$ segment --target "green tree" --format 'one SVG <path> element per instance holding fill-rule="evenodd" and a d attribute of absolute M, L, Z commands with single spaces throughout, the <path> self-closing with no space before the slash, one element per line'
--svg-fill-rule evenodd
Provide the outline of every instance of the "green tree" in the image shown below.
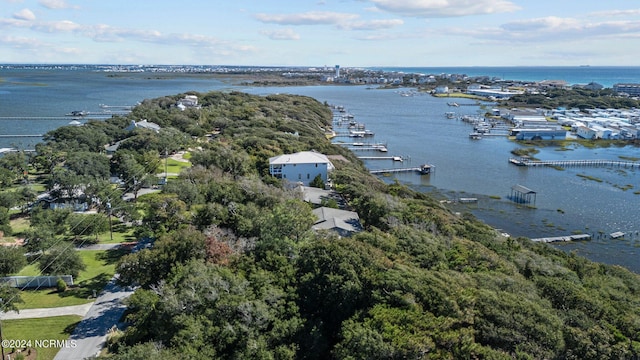
<path fill-rule="evenodd" d="M 0 246 L 0 276 L 7 276 L 19 272 L 27 263 L 23 249 L 19 247 L 7 246 Z"/>
<path fill-rule="evenodd" d="M 74 278 L 78 276 L 79 272 L 86 269 L 86 266 L 80 256 L 72 246 L 68 245 L 63 245 L 61 246 L 57 246 L 52 248 L 41 256 L 39 260 L 39 268 L 43 274 L 52 275 L 72 275 Z"/>
<path fill-rule="evenodd" d="M 5 283 L 0 283 L 0 312 L 19 311 L 17 304 L 24 303 L 24 301 L 20 295 L 20 289 L 12 287 Z"/>
<path fill-rule="evenodd" d="M 317 188 L 324 189 L 325 185 L 323 180 L 320 174 L 319 174 L 310 182 L 310 186 L 313 187 Z"/>
<path fill-rule="evenodd" d="M 85 178 L 94 179 L 109 179 L 110 169 L 109 160 L 105 154 L 85 151 L 81 151 L 79 152 L 74 152 L 70 154 L 65 162 L 65 165 L 68 169 Z"/>
<path fill-rule="evenodd" d="M 95 241 L 98 242 L 98 235 L 101 233 L 109 230 L 109 219 L 103 214 L 71 214 L 67 219 L 70 233 L 78 238 L 82 236 L 95 236 Z"/>
<path fill-rule="evenodd" d="M 207 257 L 206 246 L 206 238 L 202 233 L 192 228 L 184 228 L 162 236 L 154 242 L 154 246 L 149 249 L 144 249 L 136 253 L 126 255 L 118 261 L 117 268 L 120 282 L 128 285 L 137 284 L 147 288 L 167 278 L 174 267 L 180 264 L 184 264 L 193 259 L 199 260 L 203 260 Z"/>

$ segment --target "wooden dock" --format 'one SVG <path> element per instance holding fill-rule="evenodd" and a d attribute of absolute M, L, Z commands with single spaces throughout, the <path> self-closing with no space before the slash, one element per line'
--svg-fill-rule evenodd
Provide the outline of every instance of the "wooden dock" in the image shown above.
<path fill-rule="evenodd" d="M 575 234 L 573 235 L 561 236 L 555 237 L 533 238 L 532 241 L 537 242 L 547 243 L 560 242 L 583 241 L 589 240 L 591 239 L 591 235 L 587 234 Z"/>
<path fill-rule="evenodd" d="M 407 158 L 400 156 L 359 156 L 358 158 L 362 160 L 390 160 L 402 162 Z"/>
<path fill-rule="evenodd" d="M 43 135 L 39 134 L 13 134 L 9 135 L 0 135 L 0 138 L 16 138 L 33 137 L 43 137 Z"/>
<path fill-rule="evenodd" d="M 424 164 L 418 167 L 395 168 L 387 169 L 382 169 L 370 170 L 370 174 L 381 174 L 392 173 L 413 172 L 417 172 L 423 175 L 429 174 L 435 170 L 435 166 L 430 164 Z"/>
<path fill-rule="evenodd" d="M 510 158 L 509 162 L 517 166 L 533 167 L 542 166 L 569 167 L 591 167 L 606 166 L 629 167 L 636 167 L 640 168 L 640 162 L 612 160 L 545 160 L 547 161 L 539 160 L 534 160 Z"/>

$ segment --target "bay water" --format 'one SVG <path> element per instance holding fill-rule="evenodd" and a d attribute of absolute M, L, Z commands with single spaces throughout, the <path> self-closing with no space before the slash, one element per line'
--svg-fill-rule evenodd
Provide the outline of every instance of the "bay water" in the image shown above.
<path fill-rule="evenodd" d="M 477 204 L 453 204 L 454 211 L 472 213 L 490 225 L 514 236 L 542 237 L 567 235 L 577 231 L 593 235 L 592 241 L 559 244 L 553 245 L 597 261 L 621 265 L 639 273 L 640 223 L 639 209 L 640 173 L 638 169 L 600 167 L 556 169 L 519 167 L 509 164 L 510 150 L 522 146 L 503 137 L 486 137 L 480 140 L 472 140 L 467 136 L 473 130 L 469 124 L 445 117 L 445 113 L 454 110 L 458 116 L 482 114 L 492 107 L 466 106 L 471 100 L 455 99 L 461 106 L 454 109 L 446 104 L 452 99 L 435 98 L 427 95 L 403 96 L 399 90 L 372 89 L 362 86 L 252 87 L 239 87 L 214 77 L 173 74 L 122 73 L 112 74 L 82 70 L 4 70 L 0 70 L 0 135 L 41 134 L 69 123 L 72 119 L 63 116 L 71 111 L 82 110 L 97 114 L 105 110 L 99 104 L 114 106 L 133 105 L 145 99 L 193 91 L 203 92 L 230 89 L 256 94 L 287 93 L 311 96 L 320 101 L 343 106 L 376 135 L 371 141 L 387 143 L 388 156 L 395 155 L 409 159 L 401 164 L 386 160 L 367 160 L 366 165 L 371 169 L 413 166 L 428 163 L 435 165 L 435 172 L 425 177 L 411 173 L 381 178 L 385 181 L 399 181 L 420 191 L 428 192 L 443 200 L 455 200 L 461 197 L 478 197 Z M 640 157 L 640 150 L 632 146 L 589 149 L 571 145 L 565 152 L 556 147 L 545 147 L 535 156 L 541 159 L 618 159 L 622 156 Z M 512 185 L 523 185 L 537 192 L 534 207 L 521 206 L 508 199 Z M 0 138 L 0 147 L 32 149 L 40 138 Z M 627 234 L 623 239 L 613 240 L 607 234 L 620 230 Z M 626 78 L 618 73 L 615 81 L 632 82 L 636 75 Z M 637 68 L 630 68 L 623 73 L 636 74 Z M 353 141 L 348 138 L 337 138 L 346 142 Z M 553 74 L 548 79 L 561 79 Z M 366 155 L 379 156 L 383 153 L 372 153 Z M 543 76 L 544 67 L 537 76 Z"/>

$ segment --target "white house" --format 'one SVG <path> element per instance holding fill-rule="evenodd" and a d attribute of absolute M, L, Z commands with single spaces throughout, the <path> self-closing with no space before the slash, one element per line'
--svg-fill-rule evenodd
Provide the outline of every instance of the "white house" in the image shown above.
<path fill-rule="evenodd" d="M 137 128 L 141 128 L 151 130 L 156 132 L 156 133 L 160 131 L 161 127 L 158 125 L 152 122 L 150 122 L 145 119 L 142 120 L 137 122 L 133 120 L 132 120 L 130 125 L 124 130 L 128 131 L 132 131 Z"/>
<path fill-rule="evenodd" d="M 324 182 L 327 182 L 329 172 L 335 168 L 326 155 L 312 151 L 297 152 L 299 153 L 281 155 L 273 157 L 269 159 L 269 170 L 271 175 L 275 177 L 285 179 L 291 182 L 300 182 L 307 186 L 319 174 Z"/>
<path fill-rule="evenodd" d="M 195 95 L 184 95 L 186 96 L 182 99 L 178 100 L 176 106 L 182 110 L 184 110 L 189 107 L 194 108 L 201 108 L 198 104 L 198 97 Z"/>

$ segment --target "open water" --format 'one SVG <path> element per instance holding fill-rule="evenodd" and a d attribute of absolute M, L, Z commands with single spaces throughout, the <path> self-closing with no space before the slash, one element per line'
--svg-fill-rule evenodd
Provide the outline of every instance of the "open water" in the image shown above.
<path fill-rule="evenodd" d="M 320 101 L 343 106 L 377 135 L 371 141 L 387 143 L 389 154 L 411 158 L 407 163 L 395 164 L 388 160 L 367 160 L 367 166 L 373 169 L 430 163 L 436 166 L 435 173 L 428 176 L 404 174 L 395 177 L 401 182 L 442 199 L 454 200 L 460 197 L 478 197 L 478 204 L 456 205 L 455 211 L 472 213 L 489 224 L 515 236 L 541 237 L 567 235 L 573 232 L 589 233 L 595 237 L 592 241 L 554 245 L 568 251 L 572 250 L 593 260 L 622 265 L 639 273 L 640 221 L 638 214 L 640 183 L 640 170 L 617 168 L 568 168 L 563 171 L 547 168 L 522 168 L 509 164 L 510 151 L 520 146 L 502 137 L 486 137 L 480 140 L 470 140 L 471 125 L 444 117 L 446 111 L 456 111 L 458 115 L 483 113 L 487 110 L 476 106 L 449 107 L 446 103 L 452 99 L 441 99 L 428 96 L 400 96 L 399 91 L 372 89 L 360 86 L 312 86 L 306 87 L 268 88 L 232 87 L 236 89 L 256 94 L 288 93 L 312 96 Z M 115 76 L 87 71 L 48 70 L 44 71 L 0 71 L 0 134 L 41 134 L 72 121 L 63 115 L 76 109 L 98 113 L 104 110 L 98 104 L 117 105 L 132 105 L 145 99 L 181 93 L 191 90 L 202 92 L 232 88 L 229 84 L 212 78 L 174 75 L 170 76 L 130 73 Z M 536 156 L 541 159 L 618 159 L 622 156 L 640 157 L 640 151 L 634 147 L 591 148 L 573 147 L 566 151 L 551 147 L 542 149 Z M 521 184 L 537 192 L 535 208 L 519 206 L 508 199 L 512 185 Z M 0 138 L 0 147 L 32 148 L 39 138 Z M 628 233 L 624 239 L 612 240 L 606 235 L 617 230 Z M 57 117 L 57 120 L 34 120 L 25 117 Z M 639 77 L 619 82 L 640 82 Z M 350 142 L 350 138 L 338 138 L 343 141 Z M 460 105 L 469 101 L 458 99 Z"/>

